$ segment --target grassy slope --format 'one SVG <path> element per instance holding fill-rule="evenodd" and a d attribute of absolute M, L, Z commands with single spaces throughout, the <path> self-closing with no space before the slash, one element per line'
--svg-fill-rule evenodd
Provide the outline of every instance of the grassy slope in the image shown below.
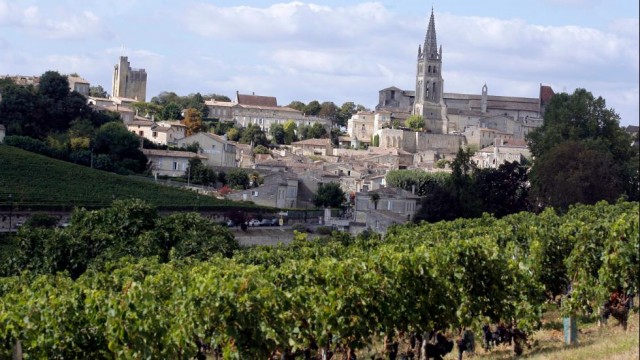
<path fill-rule="evenodd" d="M 12 194 L 11 202 L 16 206 L 48 205 L 61 207 L 84 206 L 102 206 L 109 205 L 113 199 L 140 198 L 160 207 L 191 207 L 202 206 L 223 207 L 250 206 L 229 201 L 224 201 L 208 196 L 198 195 L 194 192 L 155 184 L 146 181 L 97 170 L 57 160 L 4 145 L 0 145 L 0 206 L 9 204 L 8 194 Z"/>

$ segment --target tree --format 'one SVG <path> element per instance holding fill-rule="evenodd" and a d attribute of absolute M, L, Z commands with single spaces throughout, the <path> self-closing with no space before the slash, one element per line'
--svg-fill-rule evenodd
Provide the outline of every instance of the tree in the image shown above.
<path fill-rule="evenodd" d="M 189 136 L 197 133 L 201 131 L 203 126 L 202 121 L 202 116 L 200 112 L 196 109 L 192 108 L 188 108 L 185 112 L 184 120 L 183 121 L 187 128 L 186 135 Z"/>
<path fill-rule="evenodd" d="M 320 103 L 316 100 L 313 100 L 305 106 L 304 111 L 306 115 L 312 116 L 316 116 L 320 113 L 321 107 Z"/>
<path fill-rule="evenodd" d="M 337 119 L 336 123 L 340 126 L 342 127 L 346 126 L 348 121 L 351 117 L 352 115 L 356 113 L 356 107 L 354 103 L 352 102 L 345 102 L 339 109 L 337 115 Z"/>
<path fill-rule="evenodd" d="M 333 122 L 337 119 L 338 110 L 339 110 L 337 106 L 332 102 L 323 102 L 321 105 L 320 112 L 319 110 L 318 116 L 322 118 L 329 119 Z"/>
<path fill-rule="evenodd" d="M 521 165 L 517 162 L 508 162 L 501 165 L 496 169 L 484 169 L 476 171 L 474 178 L 474 186 L 480 198 L 482 205 L 482 211 L 490 213 L 497 217 L 502 217 L 506 215 L 529 210 L 528 195 L 529 184 L 527 172 L 527 167 Z"/>
<path fill-rule="evenodd" d="M 329 183 L 320 185 L 317 192 L 313 198 L 313 203 L 318 207 L 340 207 L 345 199 L 345 195 L 344 191 L 340 187 L 340 185 L 336 183 L 331 182 Z"/>
<path fill-rule="evenodd" d="M 245 189 L 249 188 L 250 181 L 248 173 L 244 169 L 238 168 L 231 168 L 226 174 L 226 179 L 228 184 L 233 188 L 238 188 Z"/>
<path fill-rule="evenodd" d="M 284 123 L 283 127 L 284 133 L 284 143 L 288 145 L 295 141 L 296 141 L 296 131 L 297 127 L 296 123 L 292 120 L 288 120 Z"/>
<path fill-rule="evenodd" d="M 62 100 L 68 96 L 70 92 L 69 84 L 67 77 L 62 75 L 55 71 L 46 71 L 40 78 L 38 89 L 39 94 L 54 101 L 58 100 Z"/>
<path fill-rule="evenodd" d="M 314 123 L 309 129 L 308 133 L 307 134 L 307 138 L 313 138 L 317 139 L 322 138 L 327 134 L 327 132 L 323 125 L 319 123 Z"/>
<path fill-rule="evenodd" d="M 474 217 L 479 216 L 482 212 L 481 203 L 473 183 L 473 174 L 476 168 L 475 162 L 471 159 L 474 153 L 472 149 L 468 147 L 465 149 L 459 148 L 456 158 L 452 161 L 451 166 L 452 170 L 451 177 L 451 190 L 458 202 L 461 212 L 461 217 Z"/>
<path fill-rule="evenodd" d="M 259 125 L 255 124 L 250 124 L 242 130 L 240 137 L 239 142 L 245 144 L 253 144 L 253 146 L 261 145 L 266 146 L 268 145 L 268 141 L 265 134 L 262 130 Z"/>
<path fill-rule="evenodd" d="M 266 147 L 262 145 L 257 145 L 259 146 L 254 147 L 253 152 L 255 154 L 271 154 L 271 151 Z"/>
<path fill-rule="evenodd" d="M 422 116 L 418 115 L 411 115 L 405 120 L 405 124 L 406 126 L 414 131 L 420 131 L 424 128 L 425 124 L 425 122 Z"/>
<path fill-rule="evenodd" d="M 303 112 L 305 111 L 306 106 L 303 102 L 299 101 L 292 101 L 287 107 Z"/>
<path fill-rule="evenodd" d="M 89 95 L 93 97 L 105 98 L 109 97 L 107 93 L 101 85 L 96 85 L 98 86 L 91 86 L 89 90 Z"/>
<path fill-rule="evenodd" d="M 240 132 L 237 128 L 233 127 L 232 127 L 228 129 L 226 133 L 227 137 L 228 140 L 233 141 L 238 141 L 240 138 Z"/>
<path fill-rule="evenodd" d="M 554 146 L 549 152 L 538 158 L 531 172 L 532 192 L 535 199 L 545 205 L 565 209 L 570 205 L 576 203 L 593 204 L 600 200 L 615 201 L 624 191 L 619 168 L 611 154 L 589 146 L 583 142 L 573 141 L 568 142 Z"/>
<path fill-rule="evenodd" d="M 206 100 L 213 100 L 223 102 L 231 102 L 231 99 L 228 97 L 229 96 L 212 93 L 213 94 L 208 94 L 203 96 L 203 99 Z"/>
<path fill-rule="evenodd" d="M 162 110 L 162 106 L 159 105 L 153 102 L 135 102 L 130 105 L 136 112 L 140 116 L 148 116 L 150 117 L 154 115 L 159 114 Z"/>
<path fill-rule="evenodd" d="M 91 144 L 94 154 L 99 155 L 103 155 L 103 160 L 98 161 L 98 157 L 94 162 L 94 166 L 104 161 L 108 160 L 105 164 L 111 163 L 116 168 L 102 168 L 105 170 L 114 170 L 120 173 L 134 172 L 138 173 L 142 172 L 146 169 L 147 161 L 147 157 L 139 150 L 140 142 L 139 137 L 130 132 L 122 123 L 114 122 L 109 122 L 98 129 L 91 140 Z"/>
<path fill-rule="evenodd" d="M 583 197 L 582 192 L 590 186 L 600 188 L 600 179 L 594 176 L 583 178 L 584 172 L 577 169 L 580 174 L 571 174 L 562 169 L 563 165 L 575 169 L 571 164 L 561 164 L 562 158 L 573 158 L 567 152 L 569 147 L 582 153 L 594 156 L 591 160 L 580 159 L 579 162 L 585 166 L 593 166 L 596 159 L 611 172 L 607 179 L 614 180 L 610 189 L 602 194 L 602 199 L 608 199 L 613 195 L 611 191 L 625 194 L 631 199 L 638 199 L 638 172 L 633 170 L 638 165 L 638 153 L 630 146 L 631 138 L 619 125 L 619 117 L 613 109 L 607 109 L 605 100 L 601 97 L 596 98 L 589 92 L 584 89 L 576 89 L 573 94 L 562 93 L 554 95 L 544 114 L 544 125 L 528 134 L 526 138 L 535 160 L 532 169 L 536 176 L 532 176 L 532 194 L 544 197 L 536 201 L 543 206 L 550 205 L 547 201 L 563 207 L 574 202 L 595 200 L 592 196 Z M 561 195 L 563 199 L 554 198 L 553 191 L 554 177 L 550 169 L 554 169 L 575 180 L 579 178 L 586 182 L 577 189 Z M 565 145 L 562 149 L 553 149 Z M 548 160 L 552 164 L 544 164 Z M 570 199 L 571 194 L 576 197 Z"/>
<path fill-rule="evenodd" d="M 270 134 L 272 137 L 272 141 L 277 144 L 281 145 L 285 143 L 285 133 L 284 128 L 282 124 L 272 124 L 270 130 L 269 129 Z"/>
<path fill-rule="evenodd" d="M 182 114 L 182 109 L 178 104 L 174 102 L 170 102 L 164 106 L 160 114 L 160 117 L 165 120 L 180 120 L 182 117 L 181 112 Z"/>

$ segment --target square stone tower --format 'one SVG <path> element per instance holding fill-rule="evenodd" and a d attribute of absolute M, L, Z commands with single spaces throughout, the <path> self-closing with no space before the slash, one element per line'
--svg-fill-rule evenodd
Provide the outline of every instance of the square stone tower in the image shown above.
<path fill-rule="evenodd" d="M 135 99 L 142 102 L 146 101 L 146 94 L 147 74 L 145 69 L 132 69 L 126 56 L 121 56 L 118 64 L 114 66 L 112 94 L 113 97 L 121 97 Z"/>

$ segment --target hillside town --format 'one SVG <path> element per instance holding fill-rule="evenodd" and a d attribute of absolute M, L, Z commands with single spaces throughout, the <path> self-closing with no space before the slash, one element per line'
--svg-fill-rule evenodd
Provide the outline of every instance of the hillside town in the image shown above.
<path fill-rule="evenodd" d="M 502 164 L 516 162 L 521 164 L 532 160 L 525 136 L 542 125 L 546 107 L 554 95 L 552 87 L 540 83 L 538 92 L 530 97 L 517 97 L 506 94 L 490 95 L 488 84 L 480 84 L 478 94 L 453 93 L 444 88 L 443 67 L 443 47 L 437 43 L 435 15 L 432 10 L 423 44 L 418 45 L 416 62 L 417 68 L 413 90 L 392 86 L 379 90 L 375 109 L 353 106 L 345 125 L 337 123 L 335 113 L 308 115 L 303 109 L 280 105 L 275 96 L 237 91 L 231 98 L 225 96 L 203 100 L 197 118 L 210 126 L 191 126 L 186 114 L 190 109 L 178 108 L 173 118 L 158 119 L 157 113 L 139 104 L 147 104 L 147 74 L 145 69 L 132 68 L 128 56 L 121 56 L 114 66 L 111 95 L 90 93 L 90 82 L 77 74 L 67 75 L 70 90 L 81 94 L 94 112 L 116 113 L 127 129 L 152 146 L 141 149 L 148 160 L 148 174 L 157 180 L 169 178 L 190 178 L 190 162 L 196 160 L 217 171 L 234 168 L 246 169 L 260 178 L 247 189 L 233 189 L 222 196 L 228 199 L 284 209 L 307 209 L 315 207 L 314 196 L 322 185 L 337 183 L 344 193 L 348 210 L 332 216 L 330 210 L 321 222 L 325 225 L 355 233 L 370 229 L 383 233 L 392 225 L 412 221 L 420 204 L 420 197 L 413 191 L 388 186 L 385 175 L 394 170 L 411 169 L 430 173 L 451 172 L 449 165 L 461 148 L 473 149 L 472 161 L 478 169 L 498 168 Z M 243 143 L 229 134 L 249 127 L 265 135 L 267 148 L 252 141 Z M 39 86 L 39 76 L 3 76 L 17 84 Z M 277 141 L 274 127 L 292 131 L 287 141 Z M 192 188 L 216 196 L 220 196 L 215 180 L 209 187 Z M 7 129 L 0 123 L 0 143 Z M 638 126 L 627 129 L 637 134 Z"/>

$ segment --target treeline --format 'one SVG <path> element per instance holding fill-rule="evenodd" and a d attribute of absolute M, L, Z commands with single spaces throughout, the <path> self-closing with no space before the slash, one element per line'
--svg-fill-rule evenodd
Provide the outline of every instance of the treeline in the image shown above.
<path fill-rule="evenodd" d="M 356 237 L 336 232 L 330 237 L 309 241 L 300 233 L 290 246 L 260 247 L 237 251 L 232 258 L 213 257 L 206 261 L 175 260 L 162 265 L 163 260 L 122 258 L 118 261 L 104 263 L 100 271 L 91 268 L 74 280 L 64 273 L 36 276 L 29 271 L 0 280 L 0 344 L 6 357 L 18 340 L 29 357 L 65 357 L 184 358 L 215 356 L 222 358 L 267 358 L 277 353 L 302 356 L 355 352 L 371 345 L 374 338 L 385 336 L 391 342 L 410 333 L 428 333 L 434 329 L 449 330 L 464 328 L 478 332 L 485 322 L 511 321 L 517 328 L 529 333 L 539 327 L 543 302 L 569 288 L 573 289 L 563 302 L 563 315 L 592 314 L 617 286 L 632 290 L 638 289 L 638 204 L 621 202 L 611 205 L 603 202 L 593 206 L 576 206 L 560 217 L 551 208 L 540 215 L 523 213 L 498 219 L 488 216 L 480 218 L 393 228 L 383 239 L 370 233 Z M 115 236 L 135 233 L 139 223 L 119 220 L 112 224 Z"/>

